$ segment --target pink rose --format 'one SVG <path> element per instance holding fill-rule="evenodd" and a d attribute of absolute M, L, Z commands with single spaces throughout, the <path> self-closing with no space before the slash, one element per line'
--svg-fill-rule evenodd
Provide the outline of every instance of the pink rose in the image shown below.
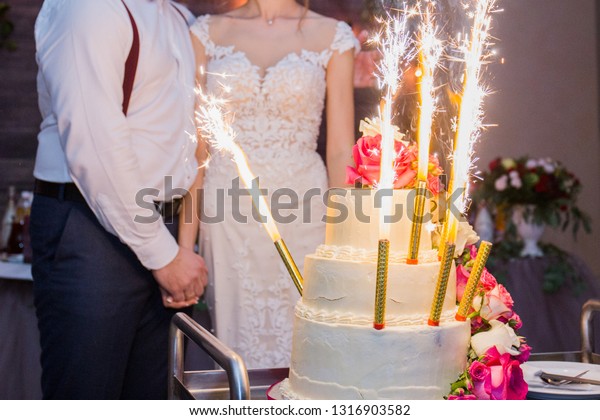
<path fill-rule="evenodd" d="M 500 355 L 496 348 L 491 347 L 481 361 L 474 361 L 468 370 L 472 380 L 470 386 L 473 393 L 478 399 L 489 400 L 520 400 L 525 399 L 528 389 L 527 383 L 523 379 L 523 373 L 517 360 L 513 360 L 508 353 Z"/>
<path fill-rule="evenodd" d="M 381 154 L 381 134 L 377 134 L 373 136 L 365 135 L 359 139 L 353 148 L 353 156 L 356 167 L 347 166 L 346 170 L 346 183 L 352 185 L 359 179 L 364 185 L 373 185 L 377 183 L 380 176 Z M 414 144 L 406 145 L 401 141 L 396 140 L 394 146 L 396 157 L 394 163 L 395 177 L 393 187 L 396 189 L 414 187 L 417 175 L 418 155 L 418 147 Z M 430 157 L 427 183 L 428 187 L 433 194 L 438 194 L 441 188 L 440 182 L 438 177 L 443 172 L 436 157 Z"/>
<path fill-rule="evenodd" d="M 428 176 L 427 183 L 428 189 L 433 193 L 431 194 L 437 195 L 441 189 L 441 184 L 438 176 Z"/>
<path fill-rule="evenodd" d="M 471 378 L 470 390 L 477 399 L 489 400 L 491 392 L 490 370 L 487 365 L 477 360 L 476 360 L 469 366 L 468 372 Z"/>
<path fill-rule="evenodd" d="M 469 252 L 470 258 L 471 260 L 475 260 L 477 255 L 478 248 L 473 244 L 474 245 L 469 245 Z"/>
<path fill-rule="evenodd" d="M 509 318 L 512 314 L 512 309 L 513 303 L 512 299 L 506 290 L 502 285 L 499 284 L 490 291 L 485 293 L 482 306 L 479 311 L 481 317 L 489 321 L 494 320 L 500 317 L 504 317 Z"/>
<path fill-rule="evenodd" d="M 524 363 L 529 359 L 531 352 L 532 348 L 527 344 L 524 341 L 519 348 L 519 350 L 520 354 L 514 358 L 520 363 Z"/>
<path fill-rule="evenodd" d="M 364 136 L 358 139 L 357 143 L 353 146 L 353 156 L 356 168 L 348 166 L 346 181 L 349 184 L 354 184 L 358 178 L 362 178 L 362 184 L 371 185 L 378 181 L 380 172 L 381 146 L 381 134 L 374 136 Z"/>
<path fill-rule="evenodd" d="M 469 271 L 462 265 L 458 265 L 456 269 L 456 279 L 457 283 L 456 288 L 456 298 L 458 304 L 460 302 L 464 293 L 469 276 Z"/>
<path fill-rule="evenodd" d="M 498 285 L 497 281 L 493 275 L 486 269 L 488 268 L 484 268 L 480 280 L 480 285 L 484 291 L 488 292 L 492 290 Z"/>
<path fill-rule="evenodd" d="M 417 174 L 414 163 L 418 162 L 418 152 L 415 145 L 406 146 L 400 142 L 396 142 L 395 145 L 396 158 L 394 163 L 394 167 L 396 174 L 396 178 L 394 182 L 394 188 L 401 188 L 413 185 Z"/>
<path fill-rule="evenodd" d="M 499 320 L 510 325 L 515 331 L 519 330 L 522 326 L 523 325 L 522 321 L 520 317 L 517 313 L 513 311 L 509 318 L 502 316 L 497 319 Z"/>

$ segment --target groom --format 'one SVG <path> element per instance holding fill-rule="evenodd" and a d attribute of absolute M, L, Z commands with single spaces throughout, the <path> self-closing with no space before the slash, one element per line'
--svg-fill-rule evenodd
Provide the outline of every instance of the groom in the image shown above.
<path fill-rule="evenodd" d="M 179 199 L 171 191 L 189 188 L 196 175 L 195 145 L 185 133 L 193 133 L 194 58 L 187 25 L 193 17 L 185 9 L 166 0 L 45 0 L 36 22 L 35 30 L 39 104 L 43 119 L 34 173 L 36 181 L 31 220 L 35 301 L 42 348 L 42 385 L 44 398 L 67 399 L 158 399 L 167 397 L 167 362 L 169 321 L 176 310 L 196 303 L 206 284 L 205 261 L 190 249 L 181 248 L 174 237 Z M 148 210 L 136 203 L 136 193 L 156 190 L 156 212 L 151 222 L 139 223 L 134 220 L 148 220 Z"/>

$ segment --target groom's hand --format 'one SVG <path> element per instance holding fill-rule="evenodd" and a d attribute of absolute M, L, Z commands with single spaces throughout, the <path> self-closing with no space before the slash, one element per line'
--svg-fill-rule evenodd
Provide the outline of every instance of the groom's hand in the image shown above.
<path fill-rule="evenodd" d="M 178 252 L 174 260 L 166 266 L 160 269 L 153 270 L 153 274 L 161 289 L 163 303 L 166 307 L 173 308 L 183 308 L 197 303 L 199 298 L 204 292 L 204 288 L 207 283 L 207 271 L 203 258 L 195 253 L 190 249 L 180 247 Z"/>

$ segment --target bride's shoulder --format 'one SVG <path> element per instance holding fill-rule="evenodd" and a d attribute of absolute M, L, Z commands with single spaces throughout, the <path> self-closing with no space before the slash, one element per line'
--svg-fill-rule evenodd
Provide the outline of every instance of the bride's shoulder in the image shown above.
<path fill-rule="evenodd" d="M 227 26 L 230 16 L 223 14 L 205 14 L 197 17 L 190 29 L 201 41 L 210 41 L 216 33 L 217 37 L 220 33 L 227 30 Z"/>
<path fill-rule="evenodd" d="M 339 22 L 339 21 L 331 17 L 325 16 L 311 10 L 307 10 L 306 14 L 302 18 L 302 23 L 309 29 L 317 35 L 324 35 L 327 33 L 334 33 Z"/>
<path fill-rule="evenodd" d="M 356 39 L 350 26 L 345 22 L 330 17 L 324 16 L 312 11 L 308 11 L 305 17 L 306 23 L 306 32 L 310 34 L 315 40 L 319 40 L 322 44 L 323 49 L 328 48 L 335 50 L 340 49 L 340 44 L 344 45 L 344 50 L 355 46 Z"/>

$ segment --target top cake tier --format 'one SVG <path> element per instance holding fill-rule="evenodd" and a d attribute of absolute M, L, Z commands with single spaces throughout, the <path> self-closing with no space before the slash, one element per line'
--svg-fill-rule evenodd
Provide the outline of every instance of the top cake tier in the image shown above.
<path fill-rule="evenodd" d="M 329 191 L 325 245 L 335 247 L 349 247 L 376 252 L 380 238 L 379 231 L 379 224 L 382 200 L 386 193 L 389 197 L 390 190 L 382 190 L 351 188 L 337 188 Z M 414 201 L 416 194 L 414 189 L 391 190 L 392 196 L 393 208 L 390 226 L 390 252 L 404 254 L 408 251 L 414 210 Z M 432 249 L 430 233 L 423 227 L 421 233 L 419 250 L 424 252 Z M 431 221 L 431 212 L 426 210 L 424 222 Z M 426 209 L 434 208 L 435 203 L 428 199 Z"/>

